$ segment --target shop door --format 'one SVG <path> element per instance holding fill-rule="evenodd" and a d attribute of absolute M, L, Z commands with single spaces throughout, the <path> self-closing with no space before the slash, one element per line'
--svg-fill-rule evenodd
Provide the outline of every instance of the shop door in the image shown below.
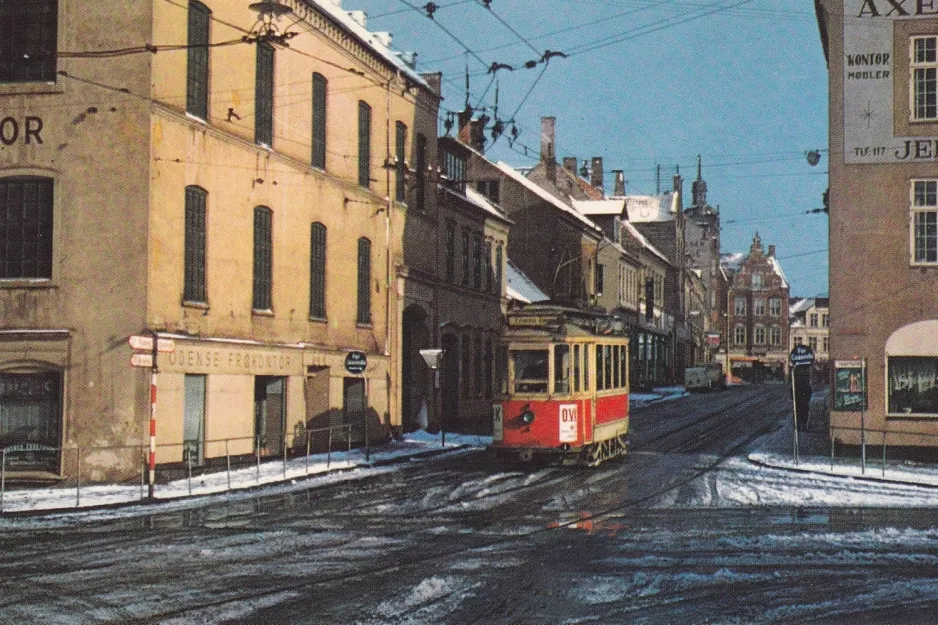
<path fill-rule="evenodd" d="M 343 408 L 344 424 L 352 426 L 351 437 L 353 441 L 363 441 L 366 405 L 365 382 L 364 378 L 344 378 Z"/>
<path fill-rule="evenodd" d="M 194 466 L 201 466 L 204 461 L 204 442 L 205 403 L 206 375 L 185 375 L 183 432 L 184 446 L 183 461 Z"/>
<path fill-rule="evenodd" d="M 255 443 L 262 456 L 282 455 L 283 451 L 286 412 L 285 407 L 285 378 L 281 377 L 257 376 L 255 380 Z"/>

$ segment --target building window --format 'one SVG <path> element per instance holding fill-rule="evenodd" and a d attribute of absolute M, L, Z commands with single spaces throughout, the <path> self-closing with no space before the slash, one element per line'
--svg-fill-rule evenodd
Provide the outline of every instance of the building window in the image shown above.
<path fill-rule="evenodd" d="M 769 332 L 770 344 L 773 346 L 777 346 L 781 345 L 781 328 L 778 326 L 770 326 Z"/>
<path fill-rule="evenodd" d="M 809 347 L 813 352 L 817 352 L 818 342 L 818 341 L 817 337 L 809 337 L 808 342 Z"/>
<path fill-rule="evenodd" d="M 913 180 L 913 198 L 911 210 L 912 244 L 912 252 L 913 263 L 938 263 L 938 180 Z"/>
<path fill-rule="evenodd" d="M 478 397 L 482 397 L 485 383 L 483 371 L 483 360 L 482 341 L 480 337 L 474 339 L 474 354 L 475 376 L 475 395 Z"/>
<path fill-rule="evenodd" d="M 888 413 L 895 415 L 938 415 L 938 365 L 938 358 L 927 357 L 889 356 L 887 360 L 888 382 Z"/>
<path fill-rule="evenodd" d="M 494 292 L 494 281 L 492 255 L 492 245 L 491 241 L 485 241 L 483 256 L 484 260 L 484 270 L 486 283 L 485 290 L 490 293 Z"/>
<path fill-rule="evenodd" d="M 8 83 L 27 82 L 52 82 L 56 81 L 57 35 L 57 20 L 58 4 L 57 0 L 32 0 L 28 1 L 0 0 L 0 82 Z"/>
<path fill-rule="evenodd" d="M 936 98 L 936 84 L 938 84 L 938 57 L 936 57 L 936 36 L 912 37 L 911 81 L 912 121 L 931 120 L 938 118 L 938 98 Z"/>
<path fill-rule="evenodd" d="M 446 150 L 443 155 L 443 164 L 444 172 L 448 180 L 448 186 L 465 194 L 466 184 L 466 178 L 467 162 L 465 158 Z"/>
<path fill-rule="evenodd" d="M 477 234 L 473 238 L 473 245 L 472 249 L 473 257 L 473 287 L 477 290 L 481 290 L 482 286 L 482 271 L 483 267 L 482 256 L 482 240 L 481 235 Z"/>
<path fill-rule="evenodd" d="M 255 143 L 268 147 L 272 146 L 273 124 L 274 56 L 274 48 L 267 42 L 258 42 L 256 56 L 255 112 Z"/>
<path fill-rule="evenodd" d="M 503 247 L 501 243 L 499 243 L 496 248 L 495 273 L 495 278 L 497 293 L 501 294 L 502 290 L 502 278 L 503 256 Z"/>
<path fill-rule="evenodd" d="M 445 274 L 447 282 L 452 283 L 455 279 L 456 228 L 454 223 L 447 222 L 446 227 L 445 250 Z"/>
<path fill-rule="evenodd" d="M 766 300 L 762 298 L 755 298 L 753 302 L 754 314 L 756 316 L 764 316 L 766 312 Z"/>
<path fill-rule="evenodd" d="M 399 202 L 405 202 L 406 181 L 405 174 L 407 168 L 405 156 L 406 152 L 407 126 L 399 121 L 396 124 L 396 200 Z"/>
<path fill-rule="evenodd" d="M 326 252 L 327 230 L 323 223 L 316 222 L 311 225 L 310 252 L 310 317 L 318 319 L 326 319 L 325 285 L 326 275 Z"/>
<path fill-rule="evenodd" d="M 829 337 L 823 337 L 822 342 L 822 352 L 827 354 L 830 350 L 829 349 Z"/>
<path fill-rule="evenodd" d="M 737 325 L 734 329 L 734 340 L 735 344 L 740 345 L 745 345 L 746 341 L 746 327 L 743 325 Z"/>
<path fill-rule="evenodd" d="M 754 328 L 754 344 L 759 345 L 765 345 L 766 341 L 766 328 L 761 325 L 756 325 Z"/>
<path fill-rule="evenodd" d="M 757 272 L 752 275 L 751 282 L 752 289 L 757 290 L 763 288 L 763 275 Z"/>
<path fill-rule="evenodd" d="M 0 448 L 12 448 L 6 455 L 6 470 L 59 472 L 59 448 L 61 444 L 62 404 L 62 372 L 51 372 L 31 373 L 0 373 Z M 13 448 L 20 450 L 14 453 Z"/>
<path fill-rule="evenodd" d="M 358 185 L 366 188 L 370 187 L 371 138 L 371 123 L 372 111 L 370 106 L 365 101 L 359 101 L 358 110 L 358 143 L 359 147 L 358 160 Z"/>
<path fill-rule="evenodd" d="M 492 202 L 496 204 L 500 203 L 500 181 L 497 179 L 492 179 L 488 180 L 481 180 L 477 182 L 476 187 L 478 191 Z"/>
<path fill-rule="evenodd" d="M 822 327 L 827 328 L 829 327 L 829 314 L 825 313 L 821 315 L 821 319 Z"/>
<path fill-rule="evenodd" d="M 272 309 L 272 212 L 268 207 L 261 206 L 254 208 L 254 240 L 253 263 L 253 309 L 266 311 Z"/>
<path fill-rule="evenodd" d="M 207 299 L 206 288 L 206 206 L 207 192 L 202 188 L 195 186 L 187 186 L 185 190 L 185 221 L 184 244 L 184 284 L 183 301 L 205 303 Z"/>
<path fill-rule="evenodd" d="M 487 338 L 485 345 L 484 365 L 485 373 L 485 388 L 484 395 L 487 399 L 493 397 L 493 388 L 494 368 L 493 353 L 493 343 L 491 338 Z"/>
<path fill-rule="evenodd" d="M 53 193 L 53 178 L 24 176 L 0 178 L 0 279 L 52 278 Z"/>
<path fill-rule="evenodd" d="M 191 114 L 203 120 L 208 120 L 209 36 L 209 26 L 211 11 L 203 4 L 194 0 L 190 0 L 188 10 L 187 83 L 187 94 L 186 111 Z"/>
<path fill-rule="evenodd" d="M 818 314 L 816 313 L 811 313 L 809 316 L 809 326 L 813 328 L 819 327 L 818 326 Z"/>
<path fill-rule="evenodd" d="M 328 81 L 322 74 L 314 73 L 312 79 L 312 143 L 311 166 L 321 169 L 326 169 L 326 140 L 327 118 L 327 97 Z"/>
<path fill-rule="evenodd" d="M 416 137 L 414 162 L 415 172 L 415 206 L 417 210 L 425 211 L 425 189 L 427 166 L 427 141 L 425 136 L 417 133 Z"/>
<path fill-rule="evenodd" d="M 595 278 L 595 293 L 597 297 L 602 297 L 604 290 L 604 265 L 598 263 L 596 267 Z"/>
<path fill-rule="evenodd" d="M 371 324 L 371 294 L 370 290 L 371 276 L 371 243 L 369 239 L 363 237 L 358 240 L 358 270 L 357 323 L 362 324 Z"/>
<path fill-rule="evenodd" d="M 470 279 L 470 234 L 465 228 L 462 233 L 462 285 L 468 287 Z"/>
<path fill-rule="evenodd" d="M 770 298 L 769 303 L 769 312 L 772 317 L 780 317 L 781 313 L 781 300 L 778 298 Z"/>
<path fill-rule="evenodd" d="M 734 297 L 734 314 L 737 316 L 741 316 L 746 315 L 746 298 L 741 296 Z"/>
<path fill-rule="evenodd" d="M 803 337 L 799 336 L 795 337 L 794 338 L 794 345 L 798 346 L 803 345 Z"/>

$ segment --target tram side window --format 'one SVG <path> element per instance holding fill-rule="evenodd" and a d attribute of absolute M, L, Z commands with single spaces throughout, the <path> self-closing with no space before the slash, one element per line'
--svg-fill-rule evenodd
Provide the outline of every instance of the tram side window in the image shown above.
<path fill-rule="evenodd" d="M 581 345 L 574 345 L 573 350 L 573 389 L 574 393 L 580 392 L 581 351 Z"/>
<path fill-rule="evenodd" d="M 605 364 L 605 381 L 604 388 L 609 389 L 614 388 L 615 383 L 612 374 L 612 363 L 611 346 L 606 344 L 603 348 Z"/>
<path fill-rule="evenodd" d="M 554 393 L 559 394 L 568 394 L 570 391 L 570 345 L 559 344 L 554 346 Z"/>
<path fill-rule="evenodd" d="M 620 372 L 621 377 L 620 380 L 620 388 L 626 388 L 628 384 L 628 367 L 627 350 L 626 346 L 623 345 L 619 347 L 620 353 L 619 352 Z"/>
<path fill-rule="evenodd" d="M 548 350 L 520 350 L 510 352 L 514 371 L 514 393 L 546 393 L 548 388 Z"/>
<path fill-rule="evenodd" d="M 621 385 L 621 374 L 619 354 L 621 346 L 615 344 L 612 348 L 613 372 L 613 381 L 612 386 L 618 389 Z"/>
<path fill-rule="evenodd" d="M 605 382 L 603 374 L 604 369 L 603 364 L 603 350 L 601 345 L 595 345 L 596 375 L 596 383 L 597 391 L 601 391 L 605 389 Z"/>
<path fill-rule="evenodd" d="M 584 391 L 589 392 L 590 390 L 589 359 L 589 348 L 586 344 L 583 347 L 583 387 Z"/>

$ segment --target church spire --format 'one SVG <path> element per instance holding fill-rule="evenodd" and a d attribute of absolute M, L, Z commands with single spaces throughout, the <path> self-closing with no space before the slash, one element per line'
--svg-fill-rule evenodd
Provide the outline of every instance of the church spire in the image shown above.
<path fill-rule="evenodd" d="M 692 193 L 693 199 L 691 204 L 695 207 L 705 207 L 707 204 L 706 194 L 707 196 L 707 184 L 702 178 L 702 170 L 701 157 L 698 153 L 697 160 L 697 180 L 694 181 L 692 185 Z"/>

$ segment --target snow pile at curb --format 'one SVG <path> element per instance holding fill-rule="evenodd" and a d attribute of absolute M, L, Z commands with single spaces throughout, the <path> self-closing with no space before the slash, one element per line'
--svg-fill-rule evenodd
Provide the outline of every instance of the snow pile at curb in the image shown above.
<path fill-rule="evenodd" d="M 753 453 L 748 456 L 749 461 L 762 466 L 842 477 L 860 478 L 869 480 L 923 486 L 938 487 L 938 467 L 920 466 L 887 465 L 884 472 L 881 461 L 874 464 L 868 460 L 865 472 L 857 459 L 849 464 L 835 460 L 833 465 L 830 460 L 815 457 L 803 458 L 796 464 L 792 456 L 773 453 Z"/>

